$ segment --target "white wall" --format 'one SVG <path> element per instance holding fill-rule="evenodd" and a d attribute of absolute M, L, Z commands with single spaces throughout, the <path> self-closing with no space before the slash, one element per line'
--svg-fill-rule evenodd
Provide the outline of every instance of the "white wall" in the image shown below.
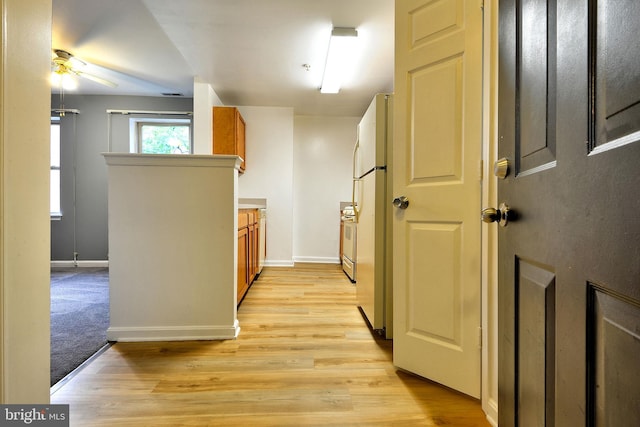
<path fill-rule="evenodd" d="M 50 315 L 49 278 L 50 224 L 49 214 L 50 88 L 47 78 L 50 70 L 51 38 L 51 0 L 2 0 L 0 4 L 2 10 L 0 54 L 3 60 L 0 70 L 0 318 L 0 403 L 49 404 L 50 366 L 49 323 Z"/>
<path fill-rule="evenodd" d="M 224 105 L 210 85 L 206 82 L 202 82 L 199 78 L 194 78 L 194 85 L 193 110 L 194 111 L 193 132 L 194 154 L 211 154 L 212 148 L 212 106 L 219 106 Z"/>
<path fill-rule="evenodd" d="M 296 262 L 338 262 L 339 242 L 339 214 L 340 202 L 351 201 L 352 152 L 359 117 L 325 117 L 293 116 L 293 108 L 240 106 L 239 109 L 246 123 L 246 172 L 239 177 L 239 198 L 265 198 L 267 202 L 267 245 L 266 266 L 289 266 Z"/>
<path fill-rule="evenodd" d="M 360 117 L 330 117 L 296 116 L 294 122 L 294 171 L 293 204 L 294 216 L 293 231 L 294 239 L 293 246 L 294 260 L 298 262 L 322 262 L 339 263 L 340 202 L 350 201 L 352 184 L 352 155 L 357 133 L 357 127 Z"/>
<path fill-rule="evenodd" d="M 239 109 L 246 123 L 246 171 L 238 178 L 239 198 L 267 198 L 267 242 L 266 265 L 291 266 L 293 261 L 293 163 L 293 141 L 294 121 L 292 108 L 272 107 L 250 107 L 244 106 Z"/>

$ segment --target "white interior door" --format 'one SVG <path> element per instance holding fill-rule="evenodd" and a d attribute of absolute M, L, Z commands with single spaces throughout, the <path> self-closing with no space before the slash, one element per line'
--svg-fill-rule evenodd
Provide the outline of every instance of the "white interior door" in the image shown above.
<path fill-rule="evenodd" d="M 481 225 L 479 214 L 481 209 L 482 27 L 482 8 L 477 0 L 410 0 L 396 2 L 396 15 L 393 197 L 407 196 L 409 203 L 406 209 L 396 208 L 393 215 L 394 257 L 394 362 L 397 366 L 475 397 L 480 397 L 481 359 L 480 309 L 481 263 Z"/>

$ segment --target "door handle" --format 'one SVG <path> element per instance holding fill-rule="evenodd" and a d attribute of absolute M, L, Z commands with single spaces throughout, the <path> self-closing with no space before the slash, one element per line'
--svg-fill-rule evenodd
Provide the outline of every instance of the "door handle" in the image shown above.
<path fill-rule="evenodd" d="M 514 219 L 513 213 L 507 204 L 503 202 L 497 209 L 493 208 L 489 208 L 483 209 L 481 215 L 482 221 L 487 223 L 498 222 L 499 226 L 506 227 L 509 221 Z"/>
<path fill-rule="evenodd" d="M 392 203 L 394 207 L 401 209 L 406 209 L 409 205 L 409 200 L 408 198 L 404 196 L 400 196 L 393 199 Z"/>

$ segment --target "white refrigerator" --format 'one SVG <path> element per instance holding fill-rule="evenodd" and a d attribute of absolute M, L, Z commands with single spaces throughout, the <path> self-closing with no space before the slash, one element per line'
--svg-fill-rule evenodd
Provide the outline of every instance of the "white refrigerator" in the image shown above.
<path fill-rule="evenodd" d="M 392 110 L 392 96 L 388 94 L 378 94 L 374 98 L 358 126 L 358 139 L 354 148 L 353 203 L 356 209 L 357 233 L 357 263 L 356 291 L 358 304 L 373 330 L 387 338 L 392 338 L 392 269 L 391 190 L 391 176 L 389 168 L 391 164 Z"/>

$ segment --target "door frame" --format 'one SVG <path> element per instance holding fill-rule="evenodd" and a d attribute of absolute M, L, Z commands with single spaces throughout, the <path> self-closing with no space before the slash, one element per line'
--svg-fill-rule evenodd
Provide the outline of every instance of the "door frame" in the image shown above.
<path fill-rule="evenodd" d="M 481 366 L 481 404 L 489 422 L 494 426 L 498 426 L 498 226 L 483 223 L 481 230 L 481 316 L 482 339 Z M 497 191 L 497 181 L 493 172 L 493 164 L 497 160 L 498 110 L 498 2 L 483 2 L 483 39 L 482 126 L 482 208 L 498 206 Z M 480 211 L 477 218 L 480 220 Z"/>
<path fill-rule="evenodd" d="M 50 347 L 49 342 L 50 300 L 49 296 L 50 276 L 49 156 L 50 144 L 50 86 L 42 76 L 50 71 L 51 36 L 51 1 L 0 0 L 3 16 L 0 26 L 3 33 L 0 49 L 3 58 L 13 58 L 1 64 L 0 77 L 0 151 L 3 155 L 0 169 L 0 404 L 14 403 L 47 404 L 50 396 Z"/>

